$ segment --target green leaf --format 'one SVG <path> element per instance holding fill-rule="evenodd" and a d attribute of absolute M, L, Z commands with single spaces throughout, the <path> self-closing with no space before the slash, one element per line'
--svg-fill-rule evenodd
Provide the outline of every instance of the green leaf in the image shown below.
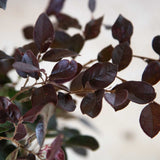
<path fill-rule="evenodd" d="M 6 160 L 17 160 L 17 157 L 19 148 L 16 149 L 7 156 Z"/>
<path fill-rule="evenodd" d="M 6 122 L 2 124 L 0 124 L 0 133 L 5 132 L 11 129 L 12 127 L 13 129 L 13 124 L 7 121 L 8 122 Z"/>
<path fill-rule="evenodd" d="M 87 149 L 95 150 L 99 148 L 99 145 L 96 139 L 90 136 L 82 136 L 78 135 L 78 136 L 71 137 L 67 142 L 66 140 L 66 144 L 67 146 L 71 146 L 76 147 L 74 146 L 89 148 Z"/>

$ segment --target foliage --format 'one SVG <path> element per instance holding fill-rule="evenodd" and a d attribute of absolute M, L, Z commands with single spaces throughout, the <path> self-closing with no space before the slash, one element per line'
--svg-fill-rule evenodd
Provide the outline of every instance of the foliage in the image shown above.
<path fill-rule="evenodd" d="M 71 116 L 68 112 L 73 112 L 76 108 L 76 99 L 72 98 L 77 96 L 81 97 L 81 102 L 80 107 L 82 114 L 85 114 L 92 118 L 97 117 L 101 112 L 103 98 L 116 111 L 122 110 L 129 105 L 130 101 L 139 104 L 146 104 L 140 115 L 140 125 L 142 129 L 148 136 L 152 138 L 157 135 L 160 130 L 160 104 L 154 101 L 156 94 L 154 86 L 160 79 L 160 61 L 155 59 L 133 55 L 132 50 L 130 45 L 133 32 L 133 24 L 127 19 L 120 14 L 113 26 L 103 25 L 103 16 L 99 18 L 94 18 L 93 14 L 96 7 L 96 0 L 88 0 L 88 7 L 91 13 L 92 17 L 83 28 L 84 28 L 83 34 L 78 33 L 72 36 L 68 34 L 68 29 L 72 27 L 78 30 L 83 29 L 78 19 L 64 13 L 62 13 L 62 9 L 66 2 L 65 0 L 50 0 L 46 9 L 37 19 L 34 26 L 27 26 L 23 28 L 23 33 L 26 39 L 33 41 L 21 47 L 15 49 L 14 53 L 10 56 L 3 51 L 0 51 L 0 126 L 0 159 L 12 160 L 17 159 L 36 160 L 34 159 L 62 160 L 67 159 L 67 154 L 64 150 L 68 147 L 72 148 L 78 154 L 86 155 L 86 149 L 96 150 L 99 146 L 97 140 L 93 137 L 87 135 L 83 135 L 76 129 L 67 128 L 59 129 L 57 125 L 57 118 Z M 76 61 L 76 57 L 80 55 L 81 50 L 87 41 L 97 38 L 103 26 L 111 31 L 114 39 L 118 40 L 119 44 L 115 47 L 110 44 L 98 52 L 97 59 L 91 60 L 85 64 Z M 145 61 L 147 65 L 142 74 L 142 81 L 127 81 L 117 75 L 121 71 L 127 68 L 134 58 L 139 58 Z M 27 79 L 24 85 L 19 91 L 15 90 L 15 85 L 8 76 L 8 72 L 15 69 L 20 78 Z M 160 36 L 154 36 L 152 44 L 153 49 L 159 56 L 160 52 Z M 50 74 L 46 72 L 45 68 L 40 67 L 41 61 L 48 61 L 53 63 L 53 68 Z M 54 141 L 49 145 L 44 145 L 45 137 L 54 137 Z M 34 78 L 37 81 L 29 87 L 27 83 L 30 77 Z M 7 0 L 0 0 L 0 7 L 4 9 L 6 5 Z M 54 24 L 49 20 L 53 15 L 56 20 Z M 34 143 L 38 144 L 38 149 L 32 149 Z M 122 83 L 114 84 L 115 79 L 119 79 Z M 70 86 L 65 85 L 68 81 Z"/>

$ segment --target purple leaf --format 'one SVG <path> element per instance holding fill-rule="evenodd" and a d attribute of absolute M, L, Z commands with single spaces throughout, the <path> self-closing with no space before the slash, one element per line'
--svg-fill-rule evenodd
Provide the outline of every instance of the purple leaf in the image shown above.
<path fill-rule="evenodd" d="M 23 34 L 26 39 L 33 39 L 33 33 L 34 27 L 32 26 L 25 26 L 27 27 L 23 28 Z"/>
<path fill-rule="evenodd" d="M 13 138 L 14 139 L 18 141 L 24 138 L 27 134 L 27 132 L 25 126 L 21 123 L 19 124 L 18 125 L 16 131 L 16 133 Z"/>
<path fill-rule="evenodd" d="M 112 34 L 113 38 L 117 39 L 120 43 L 127 41 L 130 43 L 130 39 L 133 33 L 133 27 L 132 23 L 121 15 L 119 15 L 119 16 L 114 24 L 113 23 L 112 30 Z"/>
<path fill-rule="evenodd" d="M 91 12 L 94 12 L 96 7 L 96 0 L 89 0 L 88 5 L 89 8 Z"/>
<path fill-rule="evenodd" d="M 71 95 L 62 93 L 63 92 L 59 92 L 58 95 L 58 101 L 56 106 L 61 108 L 65 110 L 66 111 L 71 112 L 75 110 L 76 106 L 74 100 L 73 100 Z"/>
<path fill-rule="evenodd" d="M 86 24 L 84 34 L 86 40 L 89 40 L 95 38 L 99 35 L 101 26 L 103 19 L 103 17 L 100 17 L 100 18 L 93 20 L 90 21 Z"/>
<path fill-rule="evenodd" d="M 55 48 L 52 49 L 45 53 L 43 57 L 41 58 L 46 61 L 56 62 L 60 60 L 65 57 L 75 57 L 79 54 L 77 53 L 76 53 L 67 49 Z"/>
<path fill-rule="evenodd" d="M 56 14 L 60 12 L 63 7 L 65 0 L 50 0 L 49 4 L 46 10 L 46 13 L 49 15 Z"/>
<path fill-rule="evenodd" d="M 70 60 L 62 60 L 58 62 L 54 67 L 51 73 L 50 77 L 50 81 L 55 81 L 57 83 L 63 83 L 68 81 L 75 77 L 80 71 L 81 71 L 82 67 L 80 64 L 73 60 L 69 61 Z"/>
<path fill-rule="evenodd" d="M 103 63 L 97 63 L 92 66 L 84 72 L 84 74 L 82 78 L 82 83 L 84 87 L 87 81 L 88 82 L 89 82 L 92 87 L 93 88 L 97 89 L 101 89 L 106 87 L 111 84 L 114 80 L 116 76 L 117 72 L 117 67 L 111 63 L 107 62 Z"/>
<path fill-rule="evenodd" d="M 128 95 L 128 91 L 126 90 L 121 90 L 117 91 L 114 93 L 115 92 L 111 93 L 105 93 L 104 97 L 105 99 L 114 109 L 116 111 L 120 110 L 127 106 L 129 104 Z"/>
<path fill-rule="evenodd" d="M 100 113 L 102 106 L 102 99 L 104 94 L 104 90 L 102 89 L 100 90 L 95 91 L 95 93 L 88 93 L 83 99 L 80 106 L 81 110 L 82 113 L 85 114 L 86 114 L 92 118 L 95 118 Z"/>
<path fill-rule="evenodd" d="M 159 36 L 155 36 L 152 41 L 152 47 L 155 52 L 159 55 L 160 55 L 160 36 L 158 35 Z"/>
<path fill-rule="evenodd" d="M 53 42 L 54 38 L 54 29 L 52 24 L 48 17 L 45 13 L 42 13 L 38 18 L 38 19 L 35 25 L 33 33 L 34 40 L 40 52 L 45 52 L 51 44 Z"/>
<path fill-rule="evenodd" d="M 150 137 L 152 138 L 157 135 L 160 130 L 160 105 L 154 102 L 153 102 L 149 104 L 142 110 L 140 117 L 140 123 L 141 127 L 146 134 Z"/>
<path fill-rule="evenodd" d="M 132 51 L 130 47 L 129 48 L 129 43 L 127 42 L 123 42 L 125 43 L 122 43 L 116 46 L 113 51 L 112 54 L 112 61 L 114 65 L 115 63 L 118 67 L 118 71 L 120 71 L 126 68 L 130 63 L 132 59 Z"/>

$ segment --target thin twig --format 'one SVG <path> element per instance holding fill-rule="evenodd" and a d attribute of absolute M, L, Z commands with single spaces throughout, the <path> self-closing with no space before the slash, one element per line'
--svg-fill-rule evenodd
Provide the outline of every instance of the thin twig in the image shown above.
<path fill-rule="evenodd" d="M 89 61 L 83 65 L 84 68 L 88 65 L 98 60 L 96 59 L 94 59 Z"/>
<path fill-rule="evenodd" d="M 133 57 L 138 58 L 139 58 L 145 61 L 145 60 L 149 60 L 156 61 L 158 60 L 152 58 L 140 56 L 138 55 L 133 55 Z"/>

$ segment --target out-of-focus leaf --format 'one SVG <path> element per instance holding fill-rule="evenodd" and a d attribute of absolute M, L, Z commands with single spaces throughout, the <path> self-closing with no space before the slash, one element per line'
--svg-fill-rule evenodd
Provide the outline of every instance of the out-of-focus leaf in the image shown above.
<path fill-rule="evenodd" d="M 100 18 L 93 20 L 90 21 L 86 24 L 84 34 L 86 40 L 89 40 L 95 38 L 99 35 L 101 26 L 103 19 L 103 17 L 100 17 Z"/>
<path fill-rule="evenodd" d="M 153 102 L 149 104 L 142 110 L 140 117 L 140 123 L 141 127 L 146 134 L 150 137 L 152 138 L 157 135 L 160 130 L 160 105 L 154 102 Z"/>
<path fill-rule="evenodd" d="M 58 48 L 54 48 L 50 50 L 43 55 L 42 59 L 46 61 L 56 62 L 62 59 L 62 58 L 69 57 L 75 57 L 79 54 L 78 53 L 71 51 L 67 49 Z"/>
<path fill-rule="evenodd" d="M 23 28 L 23 34 L 26 39 L 33 39 L 33 33 L 34 27 L 30 25 L 31 26 L 27 26 Z"/>
<path fill-rule="evenodd" d="M 96 7 L 96 0 L 89 0 L 88 2 L 88 6 L 91 12 L 94 12 Z"/>
<path fill-rule="evenodd" d="M 49 15 L 56 14 L 60 12 L 63 7 L 65 0 L 50 0 L 49 4 L 46 10 L 46 13 Z"/>
<path fill-rule="evenodd" d="M 36 130 L 35 130 L 38 143 L 40 146 L 41 148 L 44 142 L 45 134 L 44 123 L 43 122 L 39 122 L 36 127 Z"/>
<path fill-rule="evenodd" d="M 8 122 L 6 122 L 2 124 L 0 124 L 0 133 L 6 132 L 14 127 L 12 123 L 7 121 Z"/>
<path fill-rule="evenodd" d="M 114 92 L 116 93 L 105 93 L 104 97 L 105 99 L 114 109 L 116 111 L 120 110 L 127 106 L 129 104 L 128 95 L 128 91 L 126 90 L 120 90 L 118 91 Z"/>
<path fill-rule="evenodd" d="M 105 63 L 97 63 L 92 66 L 85 71 L 83 76 L 82 79 L 82 83 L 84 87 L 86 83 L 86 82 L 90 82 L 89 83 L 93 88 L 97 89 L 101 89 L 106 87 L 111 84 L 114 80 L 116 76 L 117 72 L 117 68 L 116 65 L 113 64 L 108 62 L 103 62 Z"/>
<path fill-rule="evenodd" d="M 100 90 L 95 91 L 95 93 L 88 93 L 83 99 L 80 106 L 81 110 L 82 113 L 85 114 L 86 114 L 92 118 L 95 118 L 100 113 L 102 106 L 102 99 L 104 94 L 104 90 L 102 89 Z"/>
<path fill-rule="evenodd" d="M 153 85 L 157 83 L 158 81 L 159 83 L 160 77 L 160 62 L 158 61 L 152 61 L 154 62 L 150 62 L 146 67 L 144 71 L 142 76 L 142 80 L 147 82 Z"/>
<path fill-rule="evenodd" d="M 76 106 L 74 100 L 73 100 L 71 95 L 62 93 L 63 92 L 59 92 L 58 95 L 58 101 L 56 106 L 61 108 L 65 110 L 66 111 L 71 112 L 75 110 Z"/>
<path fill-rule="evenodd" d="M 95 150 L 99 148 L 99 145 L 96 139 L 90 136 L 84 136 L 79 135 L 72 137 L 67 141 L 66 140 L 66 145 L 73 147 L 71 146 L 77 146 L 87 148 L 93 150 Z"/>
<path fill-rule="evenodd" d="M 69 28 L 73 27 L 74 28 L 81 29 L 81 26 L 76 18 L 74 18 L 66 14 L 65 14 L 60 13 L 56 15 L 57 21 L 58 19 L 58 27 L 63 29 L 66 30 Z"/>
<path fill-rule="evenodd" d="M 15 60 L 14 59 L 13 57 L 8 55 L 4 52 L 0 50 L 0 61 L 2 60 L 9 59 Z"/>
<path fill-rule="evenodd" d="M 1 8 L 5 10 L 6 8 L 7 0 L 0 0 L 0 8 Z"/>
<path fill-rule="evenodd" d="M 112 56 L 112 52 L 114 48 L 113 49 L 112 45 L 110 45 L 104 48 L 98 53 L 98 57 L 97 58 L 99 62 L 106 62 L 110 60 Z"/>
<path fill-rule="evenodd" d="M 87 149 L 80 147 L 72 147 L 72 149 L 75 153 L 85 157 L 88 155 Z"/>
<path fill-rule="evenodd" d="M 12 69 L 13 69 L 12 65 L 14 61 L 13 59 L 6 59 L 1 61 L 0 59 L 0 74 L 7 74 L 7 72 L 8 72 Z"/>
<path fill-rule="evenodd" d="M 48 17 L 45 13 L 42 13 L 38 18 L 38 20 L 36 22 L 33 33 L 33 37 L 38 49 L 39 49 L 40 52 L 45 52 L 51 44 L 53 42 L 54 38 L 54 29 L 52 24 Z"/>
<path fill-rule="evenodd" d="M 18 141 L 24 138 L 27 134 L 26 128 L 25 128 L 24 124 L 20 123 L 21 124 L 18 124 L 16 131 L 16 133 L 14 137 L 13 138 Z"/>
<path fill-rule="evenodd" d="M 5 74 L 1 74 L 0 72 L 0 85 L 2 85 L 2 86 L 6 84 L 6 83 L 10 83 L 11 81 L 11 79 Z M 0 95 L 1 95 L 1 94 L 0 93 Z"/>
<path fill-rule="evenodd" d="M 75 77 L 80 71 L 81 71 L 82 67 L 80 64 L 73 60 L 69 61 L 70 60 L 64 60 L 66 59 L 59 61 L 54 67 L 52 70 L 50 77 L 50 81 L 55 81 L 57 83 L 63 83 L 68 81 Z"/>
<path fill-rule="evenodd" d="M 4 160 L 17 160 L 17 159 L 19 148 L 16 149 L 8 155 L 6 159 Z"/>
<path fill-rule="evenodd" d="M 115 63 L 118 67 L 118 71 L 120 71 L 126 68 L 130 63 L 132 59 L 132 51 L 130 47 L 129 48 L 129 43 L 127 42 L 123 42 L 125 43 L 122 43 L 118 45 L 113 49 L 112 56 L 112 61 L 114 65 Z"/>
<path fill-rule="evenodd" d="M 128 91 L 128 99 L 136 103 L 141 104 L 145 104 L 150 102 L 153 101 L 156 96 L 155 90 L 154 89 L 150 84 L 146 82 L 136 81 L 129 81 L 125 82 L 116 86 L 114 89 L 116 90 L 120 90 L 125 89 Z"/>
<path fill-rule="evenodd" d="M 119 16 L 115 22 L 112 27 L 112 34 L 113 38 L 117 39 L 120 43 L 127 41 L 130 43 L 130 39 L 133 33 L 133 26 L 131 22 L 121 15 L 119 15 Z"/>
<path fill-rule="evenodd" d="M 152 41 L 152 47 L 155 52 L 159 55 L 160 55 L 160 35 L 156 36 L 155 36 Z"/>
<path fill-rule="evenodd" d="M 57 120 L 55 116 L 56 115 L 52 115 L 48 122 L 47 129 L 48 130 L 56 130 L 57 126 Z"/>

